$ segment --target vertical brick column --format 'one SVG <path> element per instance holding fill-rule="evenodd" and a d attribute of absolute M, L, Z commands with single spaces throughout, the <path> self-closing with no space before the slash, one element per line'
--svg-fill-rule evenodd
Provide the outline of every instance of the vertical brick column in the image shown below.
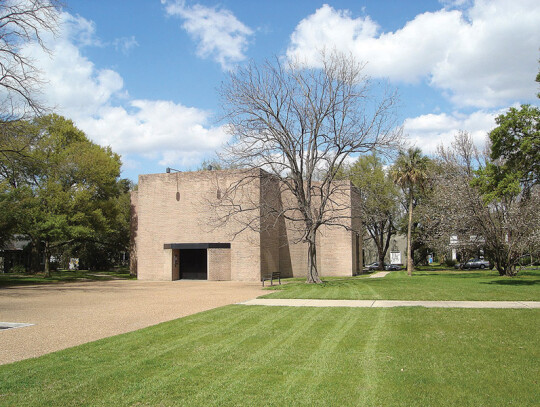
<path fill-rule="evenodd" d="M 231 249 L 227 248 L 207 248 L 208 262 L 208 281 L 216 281 L 231 280 Z"/>
<path fill-rule="evenodd" d="M 163 280 L 172 280 L 173 278 L 173 250 L 171 249 L 163 249 L 163 275 L 162 273 Z"/>

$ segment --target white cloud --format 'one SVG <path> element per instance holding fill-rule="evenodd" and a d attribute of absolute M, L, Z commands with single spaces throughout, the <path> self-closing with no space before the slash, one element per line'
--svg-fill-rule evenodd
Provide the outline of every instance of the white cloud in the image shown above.
<path fill-rule="evenodd" d="M 538 67 L 538 47 L 540 43 L 540 4 L 535 0 L 478 0 L 466 10 L 452 8 L 469 4 L 462 1 L 445 1 L 446 7 L 438 11 L 419 14 L 400 29 L 393 32 L 383 32 L 369 16 L 354 18 L 349 11 L 336 10 L 326 4 L 299 23 L 292 35 L 287 53 L 289 57 L 299 57 L 315 63 L 318 49 L 323 47 L 352 52 L 359 60 L 367 62 L 367 73 L 375 77 L 388 77 L 393 80 L 414 83 L 426 78 L 432 86 L 445 91 L 457 106 L 494 107 L 511 101 L 533 98 L 535 93 L 534 80 Z"/>
<path fill-rule="evenodd" d="M 113 46 L 115 50 L 127 55 L 131 50 L 139 45 L 134 36 L 124 37 L 117 38 L 111 42 L 103 42 L 96 34 L 96 30 L 95 23 L 78 15 L 74 16 L 66 12 L 62 13 L 63 29 L 63 37 L 70 39 L 71 43 L 78 48 L 87 47 L 102 47 Z"/>
<path fill-rule="evenodd" d="M 206 7 L 199 4 L 190 7 L 185 5 L 184 1 L 178 0 L 174 1 L 162 0 L 167 14 L 171 16 L 177 16 L 184 20 L 182 27 L 189 33 L 192 38 L 198 42 L 197 49 L 197 54 L 203 58 L 211 57 L 221 65 L 222 69 L 229 70 L 233 68 L 235 64 L 246 59 L 245 52 L 248 46 L 249 38 L 253 33 L 251 29 L 238 20 L 230 10 Z"/>
<path fill-rule="evenodd" d="M 74 16 L 64 11 L 61 16 L 63 26 L 62 27 L 62 36 L 70 39 L 74 45 L 79 47 L 90 46 L 104 46 L 103 42 L 96 36 L 96 32 L 95 23 L 78 15 Z"/>
<path fill-rule="evenodd" d="M 95 115 L 102 106 L 110 102 L 113 97 L 121 97 L 123 89 L 123 80 L 117 72 L 107 69 L 97 70 L 94 64 L 82 55 L 75 43 L 81 44 L 80 38 L 84 38 L 82 45 L 97 44 L 97 41 L 93 40 L 94 27 L 92 23 L 81 17 L 75 17 L 63 12 L 62 19 L 62 31 L 57 39 L 49 39 L 51 55 L 44 53 L 40 47 L 34 44 L 26 47 L 25 52 L 31 56 L 38 66 L 47 82 L 44 88 L 45 100 L 57 110 L 74 119 L 81 117 Z"/>
<path fill-rule="evenodd" d="M 28 46 L 25 52 L 31 55 L 47 80 L 43 90 L 43 99 L 54 106 L 55 111 L 69 118 L 94 141 L 102 145 L 110 145 L 115 152 L 129 155 L 128 163 L 136 163 L 135 155 L 143 155 L 158 160 L 160 165 L 169 165 L 200 160 L 202 156 L 220 147 L 228 138 L 222 128 L 209 126 L 210 113 L 193 107 L 187 107 L 171 101 L 131 99 L 124 87 L 123 79 L 116 71 L 109 69 L 98 69 L 93 63 L 83 56 L 74 42 L 87 46 L 100 44 L 94 37 L 94 24 L 85 19 L 64 13 L 61 34 L 49 43 L 52 54 L 45 53 L 37 46 Z M 82 43 L 79 38 L 85 39 Z"/>
<path fill-rule="evenodd" d="M 113 41 L 113 44 L 116 50 L 121 52 L 125 55 L 128 55 L 131 50 L 139 45 L 134 36 L 129 36 L 131 37 L 124 37 L 118 38 Z"/>
<path fill-rule="evenodd" d="M 487 133 L 496 126 L 495 119 L 499 114 L 503 113 L 503 110 L 493 111 L 486 111 L 480 110 L 470 114 L 463 114 L 458 112 L 434 114 L 428 114 L 406 119 L 403 124 L 404 128 L 404 132 L 410 144 L 414 145 L 422 149 L 424 153 L 431 154 L 435 152 L 438 145 L 442 144 L 449 145 L 453 140 L 455 135 L 461 130 L 468 131 L 471 135 L 475 144 L 481 149 L 485 144 Z"/>
<path fill-rule="evenodd" d="M 114 151 L 126 153 L 135 153 L 153 156 L 159 155 L 160 164 L 173 164 L 172 157 L 180 158 L 184 154 L 192 157 L 194 153 L 202 155 L 220 147 L 227 137 L 221 127 L 209 128 L 205 126 L 210 118 L 208 113 L 195 108 L 190 108 L 168 101 L 133 100 L 130 104 L 130 111 L 122 107 L 105 106 L 101 110 L 98 118 L 89 117 L 79 120 L 79 126 L 89 134 L 93 134 L 98 142 L 103 145 L 110 145 Z"/>

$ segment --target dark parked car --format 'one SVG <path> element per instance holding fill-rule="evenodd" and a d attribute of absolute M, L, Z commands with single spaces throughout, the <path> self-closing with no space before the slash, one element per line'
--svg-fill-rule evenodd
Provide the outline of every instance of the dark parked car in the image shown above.
<path fill-rule="evenodd" d="M 366 265 L 365 269 L 366 268 L 368 270 L 378 270 L 379 268 L 379 262 L 373 262 L 373 263 Z"/>
<path fill-rule="evenodd" d="M 459 263 L 455 265 L 455 268 L 468 269 L 473 269 L 475 268 L 480 269 L 493 268 L 489 261 L 488 261 L 484 259 L 475 258 L 468 260 L 466 263 L 462 264 Z"/>
<path fill-rule="evenodd" d="M 394 271 L 401 270 L 401 266 L 393 264 L 384 264 L 384 270 L 389 271 Z M 367 265 L 366 268 L 368 270 L 378 270 L 379 268 L 379 262 L 374 262 L 372 263 Z"/>

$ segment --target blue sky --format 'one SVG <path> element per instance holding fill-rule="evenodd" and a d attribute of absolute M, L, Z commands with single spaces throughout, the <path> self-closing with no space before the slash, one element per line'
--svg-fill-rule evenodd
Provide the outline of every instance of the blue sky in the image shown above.
<path fill-rule="evenodd" d="M 376 80 L 387 80 L 400 94 L 400 120 L 410 142 L 431 154 L 439 143 L 449 143 L 458 130 L 470 131 L 479 146 L 483 145 L 487 131 L 494 127 L 494 118 L 509 106 L 521 103 L 539 104 L 535 97 L 538 87 L 534 80 L 540 65 L 540 4 L 537 0 L 433 1 L 302 1 L 202 0 L 198 1 L 158 0 L 67 0 L 58 37 L 48 39 L 52 54 L 47 56 L 31 45 L 28 50 L 48 80 L 42 95 L 60 113 L 71 119 L 94 141 L 111 147 L 123 157 L 123 176 L 136 180 L 139 174 L 163 171 L 168 166 L 182 170 L 195 169 L 228 139 L 219 121 L 220 105 L 217 89 L 232 68 L 251 59 L 258 61 L 274 56 L 301 57 L 310 61 L 321 46 L 352 52 L 359 60 L 367 62 L 366 72 Z"/>

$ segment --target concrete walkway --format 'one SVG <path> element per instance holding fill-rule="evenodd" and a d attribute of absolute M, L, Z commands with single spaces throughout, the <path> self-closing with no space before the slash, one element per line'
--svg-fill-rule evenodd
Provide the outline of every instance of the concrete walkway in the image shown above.
<path fill-rule="evenodd" d="M 247 305 L 282 306 L 309 307 L 348 307 L 371 308 L 411 307 L 416 306 L 430 308 L 488 308 L 511 309 L 540 309 L 540 302 L 532 301 L 413 301 L 391 300 L 327 300 L 305 299 L 252 299 L 238 304 Z"/>
<path fill-rule="evenodd" d="M 375 273 L 369 276 L 369 278 L 380 278 L 384 277 L 391 272 L 383 271 L 385 272 L 382 271 Z"/>

